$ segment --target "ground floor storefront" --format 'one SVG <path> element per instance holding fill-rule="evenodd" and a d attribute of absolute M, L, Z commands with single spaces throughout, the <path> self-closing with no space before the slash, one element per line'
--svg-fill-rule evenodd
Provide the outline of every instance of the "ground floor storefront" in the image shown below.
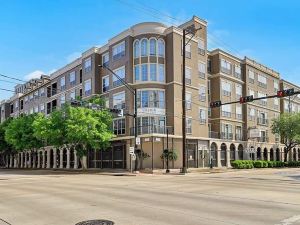
<path fill-rule="evenodd" d="M 79 159 L 75 149 L 67 146 L 61 148 L 57 148 L 49 146 L 35 151 L 26 151 L 11 155 L 1 155 L 1 167 L 16 168 L 60 169 L 79 169 L 83 167 L 90 169 L 133 169 L 142 170 L 147 169 L 151 170 L 158 169 L 165 169 L 167 166 L 167 162 L 162 156 L 164 150 L 167 149 L 176 155 L 176 159 L 167 161 L 170 169 L 178 169 L 182 167 L 182 139 L 174 135 L 167 136 L 165 135 L 144 135 L 139 138 L 138 153 L 135 160 L 131 157 L 129 149 L 134 146 L 134 139 L 131 137 L 125 137 L 121 139 L 114 140 L 109 148 L 101 150 L 89 150 L 86 157 Z M 285 150 L 283 146 L 277 144 L 258 143 L 230 141 L 223 141 L 219 139 L 188 138 L 186 146 L 186 164 L 188 168 L 228 167 L 231 167 L 231 162 L 235 160 L 259 160 L 284 161 L 284 154 Z M 288 161 L 300 161 L 300 148 L 294 148 L 288 153 Z"/>

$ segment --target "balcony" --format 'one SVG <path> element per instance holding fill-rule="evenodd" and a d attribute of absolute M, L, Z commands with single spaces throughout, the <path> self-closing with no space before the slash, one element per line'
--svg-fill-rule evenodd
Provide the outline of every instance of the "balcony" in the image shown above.
<path fill-rule="evenodd" d="M 139 126 L 138 129 L 138 135 L 147 134 L 166 134 L 168 129 L 168 134 L 173 134 L 173 127 L 169 126 L 159 125 L 152 124 L 154 125 L 143 126 Z M 130 135 L 132 135 L 133 136 L 135 131 L 133 126 L 131 129 L 130 127 Z"/>
<path fill-rule="evenodd" d="M 263 125 L 268 126 L 268 119 L 262 118 L 258 117 L 260 118 L 257 118 L 257 124 L 259 125 Z"/>
<path fill-rule="evenodd" d="M 221 134 L 220 138 L 226 140 L 233 140 L 233 133 L 231 133 L 221 132 Z"/>
<path fill-rule="evenodd" d="M 223 67 L 221 67 L 221 72 L 231 75 L 231 70 Z"/>

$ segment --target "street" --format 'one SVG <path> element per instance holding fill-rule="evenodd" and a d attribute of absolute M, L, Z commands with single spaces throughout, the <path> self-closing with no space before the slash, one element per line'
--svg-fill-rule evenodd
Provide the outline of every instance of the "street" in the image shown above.
<path fill-rule="evenodd" d="M 85 220 L 102 219 L 113 221 L 117 225 L 193 225 L 204 224 L 215 225 L 228 224 L 257 225 L 261 224 L 265 225 L 272 224 L 281 225 L 300 224 L 300 169 L 264 169 L 258 170 L 231 171 L 220 173 L 193 173 L 186 175 L 156 175 L 116 176 L 92 174 L 67 173 L 44 171 L 0 170 L 0 225 L 73 225 Z"/>

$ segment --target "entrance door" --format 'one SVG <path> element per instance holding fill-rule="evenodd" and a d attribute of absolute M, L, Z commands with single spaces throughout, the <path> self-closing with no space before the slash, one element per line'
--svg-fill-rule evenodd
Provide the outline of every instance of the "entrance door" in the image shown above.
<path fill-rule="evenodd" d="M 200 169 L 201 167 L 204 168 L 202 167 L 207 167 L 211 166 L 209 164 L 210 155 L 209 157 L 209 150 L 206 149 L 202 149 L 198 151 L 199 154 L 198 159 Z"/>
<path fill-rule="evenodd" d="M 187 167 L 190 168 L 195 168 L 196 166 L 196 149 L 197 145 L 195 144 L 187 144 Z"/>

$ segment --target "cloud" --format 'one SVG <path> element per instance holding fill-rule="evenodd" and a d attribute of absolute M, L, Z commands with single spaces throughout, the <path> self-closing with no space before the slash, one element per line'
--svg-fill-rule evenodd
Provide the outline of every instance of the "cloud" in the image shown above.
<path fill-rule="evenodd" d="M 70 63 L 80 57 L 81 57 L 81 53 L 79 52 L 74 52 L 70 54 L 66 57 L 67 64 L 68 63 Z"/>
<path fill-rule="evenodd" d="M 23 78 L 28 81 L 29 80 L 37 78 L 40 78 L 42 74 L 43 75 L 46 73 L 40 70 L 35 70 L 37 71 L 34 71 L 28 74 Z"/>

